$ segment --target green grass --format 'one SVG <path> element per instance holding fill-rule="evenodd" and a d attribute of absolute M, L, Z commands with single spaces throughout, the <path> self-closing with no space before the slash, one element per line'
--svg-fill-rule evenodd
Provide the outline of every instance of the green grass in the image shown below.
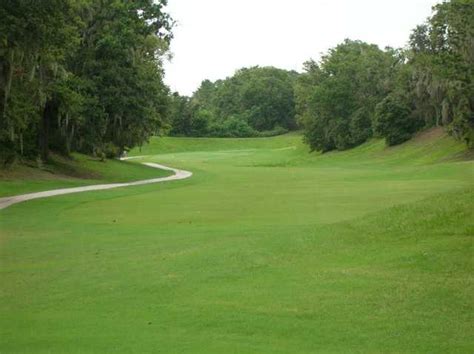
<path fill-rule="evenodd" d="M 143 160 L 163 163 L 193 171 L 193 178 L 176 182 L 40 199 L 13 206 L 0 212 L 0 353 L 365 353 L 473 353 L 473 294 L 474 163 L 465 157 L 463 145 L 438 132 L 431 132 L 398 147 L 388 149 L 375 140 L 350 151 L 321 155 L 308 152 L 298 134 L 265 139 L 198 139 L 170 138 L 156 139 L 134 155 L 151 154 Z"/>
<path fill-rule="evenodd" d="M 58 156 L 53 156 L 51 162 L 40 169 L 25 165 L 15 165 L 5 170 L 0 170 L 0 197 L 15 195 L 45 190 L 80 186 L 104 183 L 125 182 L 129 181 L 153 178 L 169 175 L 169 172 L 148 167 L 126 161 L 108 160 L 103 162 L 85 155 L 78 154 L 74 154 L 70 159 L 62 158 Z"/>

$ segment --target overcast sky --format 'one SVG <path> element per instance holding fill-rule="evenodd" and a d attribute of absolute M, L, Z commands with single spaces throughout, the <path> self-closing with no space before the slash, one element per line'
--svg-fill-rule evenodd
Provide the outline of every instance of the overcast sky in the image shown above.
<path fill-rule="evenodd" d="M 168 11 L 177 22 L 171 47 L 174 58 L 165 67 L 166 76 L 165 80 L 172 90 L 187 95 L 192 94 L 204 79 L 217 80 L 231 75 L 239 68 L 257 65 L 270 66 L 301 71 L 303 62 L 311 58 L 318 59 L 320 55 L 346 38 L 357 39 L 377 44 L 382 48 L 386 46 L 399 47 L 406 45 L 411 29 L 420 24 L 431 14 L 431 8 L 438 0 L 169 0 Z"/>

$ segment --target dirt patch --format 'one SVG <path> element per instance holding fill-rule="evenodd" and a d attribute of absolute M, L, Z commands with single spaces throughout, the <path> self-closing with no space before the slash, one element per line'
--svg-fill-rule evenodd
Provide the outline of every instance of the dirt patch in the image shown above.
<path fill-rule="evenodd" d="M 427 142 L 428 141 L 433 141 L 447 135 L 446 131 L 441 127 L 435 127 L 420 132 L 414 135 L 412 139 L 412 142 L 416 144 L 423 144 Z"/>
<path fill-rule="evenodd" d="M 449 157 L 441 160 L 442 162 L 461 161 L 473 161 L 474 159 L 474 149 L 468 149 L 470 150 L 465 150 L 467 151 L 460 152 Z"/>

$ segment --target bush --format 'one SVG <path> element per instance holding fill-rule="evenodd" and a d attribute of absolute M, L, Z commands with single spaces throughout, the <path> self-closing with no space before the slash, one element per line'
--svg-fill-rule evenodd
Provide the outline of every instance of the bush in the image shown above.
<path fill-rule="evenodd" d="M 258 137 L 269 137 L 281 135 L 288 133 L 289 130 L 280 126 L 276 126 L 274 129 L 266 131 L 258 132 Z"/>
<path fill-rule="evenodd" d="M 407 105 L 405 100 L 400 95 L 392 94 L 388 96 L 376 106 L 374 125 L 375 131 L 376 133 L 385 138 L 386 143 L 390 146 L 399 144 L 410 139 L 413 135 L 420 127 L 420 123 L 411 113 L 410 107 Z"/>
<path fill-rule="evenodd" d="M 233 116 L 222 123 L 215 123 L 209 126 L 208 136 L 223 137 L 252 137 L 257 136 L 257 132 L 250 127 L 246 122 L 237 117 Z"/>
<path fill-rule="evenodd" d="M 114 144 L 110 142 L 106 143 L 102 150 L 97 154 L 103 161 L 104 157 L 112 159 L 112 158 L 116 158 L 120 156 L 121 155 L 123 151 L 119 151 L 121 149 Z"/>
<path fill-rule="evenodd" d="M 194 115 L 192 118 L 191 123 L 191 130 L 189 135 L 192 136 L 198 137 L 202 136 L 206 136 L 208 132 L 208 127 L 209 121 L 213 120 L 212 119 L 212 115 L 209 111 L 205 110 L 198 110 Z"/>

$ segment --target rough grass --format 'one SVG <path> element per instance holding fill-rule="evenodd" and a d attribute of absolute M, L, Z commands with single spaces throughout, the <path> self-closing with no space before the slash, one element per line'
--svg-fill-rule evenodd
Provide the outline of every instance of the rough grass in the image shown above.
<path fill-rule="evenodd" d="M 473 353 L 473 257 L 474 163 L 459 159 L 465 147 L 442 134 L 421 137 L 396 148 L 386 149 L 380 141 L 373 141 L 351 151 L 321 155 L 309 153 L 297 134 L 265 139 L 157 139 L 135 155 L 150 154 L 146 159 L 194 171 L 193 178 L 169 183 L 56 197 L 18 204 L 0 212 L 0 353 L 313 353 L 409 353 Z"/>
<path fill-rule="evenodd" d="M 138 164 L 133 164 L 127 161 L 108 160 L 104 161 L 80 154 L 74 154 L 69 158 L 65 158 L 53 155 L 50 163 L 39 168 L 24 164 L 11 166 L 9 169 L 0 170 L 0 197 L 15 195 L 38 191 L 103 183 L 125 182 L 129 181 L 167 176 L 169 172 L 151 168 Z"/>

